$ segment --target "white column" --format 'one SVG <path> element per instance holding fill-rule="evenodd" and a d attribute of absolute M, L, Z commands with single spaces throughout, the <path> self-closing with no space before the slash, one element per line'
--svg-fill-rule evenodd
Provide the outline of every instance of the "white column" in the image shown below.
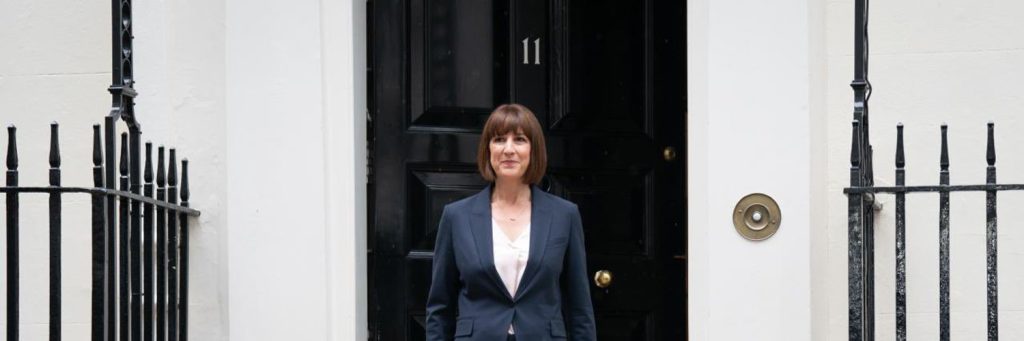
<path fill-rule="evenodd" d="M 367 239 L 366 144 L 367 91 L 366 86 L 366 1 L 331 1 L 321 0 L 321 17 L 323 68 L 325 151 L 327 195 L 327 231 L 326 246 L 327 254 L 329 340 L 367 340 L 367 286 L 366 243 Z"/>
<path fill-rule="evenodd" d="M 785 0 L 768 2 L 752 0 L 697 0 L 688 4 L 689 120 L 689 261 L 690 333 L 693 340 L 811 340 L 821 332 L 813 330 L 812 313 L 821 302 L 812 289 L 817 266 L 816 257 L 825 258 L 814 243 L 825 242 L 823 213 L 827 207 L 824 194 L 825 150 L 822 86 L 824 65 L 821 14 L 816 0 Z M 782 212 L 781 228 L 772 238 L 758 242 L 745 240 L 732 228 L 732 210 L 739 199 L 753 191 L 768 194 L 778 202 Z"/>
<path fill-rule="evenodd" d="M 327 225 L 329 209 L 326 205 L 328 193 L 325 153 L 324 104 L 320 2 L 316 0 L 276 1 L 227 0 L 226 11 L 227 184 L 228 207 L 229 331 L 232 340 L 326 340 L 328 333 L 328 274 Z"/>
<path fill-rule="evenodd" d="M 367 338 L 366 237 L 366 82 L 365 1 L 308 1 L 288 2 L 227 0 L 227 64 L 229 268 L 230 339 L 249 340 L 358 340 Z"/>

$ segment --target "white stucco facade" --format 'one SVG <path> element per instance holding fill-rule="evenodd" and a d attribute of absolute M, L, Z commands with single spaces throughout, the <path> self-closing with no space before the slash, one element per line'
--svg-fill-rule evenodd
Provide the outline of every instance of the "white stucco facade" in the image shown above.
<path fill-rule="evenodd" d="M 736 1 L 692 1 L 689 8 L 689 165 L 690 327 L 693 340 L 816 340 L 812 321 L 819 296 L 812 287 L 821 248 L 812 248 L 825 236 L 820 228 L 828 224 L 819 212 L 826 207 L 821 184 L 824 167 L 824 146 L 816 140 L 823 137 L 822 101 L 818 100 L 824 77 L 823 41 L 817 33 L 822 26 L 820 6 L 812 1 L 761 2 L 740 0 Z M 738 235 L 732 225 L 732 209 L 742 196 L 757 192 L 768 194 L 778 202 L 783 216 L 779 233 L 765 241 L 751 242 Z"/>
<path fill-rule="evenodd" d="M 355 340 L 367 338 L 366 316 L 365 119 L 365 4 L 361 2 L 272 2 L 228 1 L 226 7 L 226 79 L 228 174 L 232 174 L 227 182 L 229 259 L 229 333 L 232 339 L 245 340 L 298 339 L 307 340 Z"/>
<path fill-rule="evenodd" d="M 363 340 L 367 339 L 366 234 L 366 3 L 362 1 L 186 1 L 135 1 L 135 71 L 139 93 L 136 106 L 145 139 L 176 148 L 191 161 L 192 204 L 204 213 L 191 224 L 190 331 L 193 340 Z M 853 65 L 853 0 L 691 0 L 687 2 L 688 100 L 688 265 L 689 328 L 691 340 L 846 340 L 847 327 L 847 201 L 841 189 L 848 184 Z M 1024 11 L 1021 2 L 926 1 L 913 3 L 873 3 L 871 9 L 871 106 L 876 182 L 892 185 L 896 122 L 906 125 L 908 184 L 935 184 L 938 176 L 938 124 L 949 123 L 952 183 L 969 184 L 984 182 L 985 122 L 995 120 L 1000 182 L 1023 183 L 1024 156 L 1018 155 L 1024 121 L 1015 111 L 1024 106 L 1019 80 L 1024 78 L 1024 23 L 1013 14 Z M 64 185 L 91 186 L 91 127 L 109 111 L 110 56 L 109 5 L 61 1 L 14 0 L 0 3 L 0 98 L 0 124 L 18 125 L 22 185 L 46 183 L 48 123 L 61 122 Z M 985 249 L 983 193 L 953 195 L 952 236 L 952 333 L 958 339 L 981 339 L 985 326 Z M 908 195 L 908 330 L 913 339 L 936 338 L 938 331 L 937 195 Z M 70 198 L 65 203 L 63 263 L 65 340 L 86 340 L 89 323 L 89 198 Z M 22 340 L 44 340 L 47 332 L 46 272 L 46 213 L 45 196 L 22 199 Z M 1023 197 L 1000 193 L 1000 327 L 1004 340 L 1024 337 L 1024 273 L 1013 265 L 1024 261 L 1024 234 L 1014 229 L 1012 213 Z M 893 197 L 881 195 L 882 208 L 877 213 L 876 295 L 878 340 L 894 339 Z M 785 217 L 777 235 L 755 243 L 741 238 L 732 227 L 731 210 L 740 198 L 755 191 L 773 196 Z"/>
<path fill-rule="evenodd" d="M 1016 16 L 1024 10 L 1020 2 L 929 1 L 913 3 L 875 1 L 871 3 L 870 32 L 871 51 L 869 79 L 874 89 L 871 99 L 871 129 L 877 185 L 895 185 L 894 166 L 897 122 L 905 124 L 907 185 L 929 185 L 938 184 L 940 124 L 948 123 L 951 184 L 979 184 L 985 181 L 986 122 L 995 121 L 998 179 L 1000 183 L 1023 183 L 1024 160 L 1018 151 L 1024 142 L 1018 131 L 1024 128 L 1019 110 L 1024 104 L 1020 81 L 1024 74 L 1024 24 Z M 828 340 L 844 339 L 846 333 L 846 207 L 841 189 L 848 184 L 852 91 L 848 85 L 852 78 L 853 1 L 827 2 L 826 26 L 828 59 L 827 109 L 828 149 L 828 262 L 824 284 L 828 295 Z M 951 194 L 950 235 L 951 339 L 976 340 L 986 338 L 986 283 L 985 196 L 983 192 Z M 907 194 L 907 322 L 909 339 L 939 339 L 939 299 L 938 194 Z M 1015 265 L 1024 261 L 1019 250 L 1023 238 L 1015 223 L 1015 209 L 1022 204 L 1020 193 L 1002 192 L 998 195 L 999 232 L 998 251 L 1000 339 L 1024 338 L 1024 291 L 1020 290 L 1024 274 Z M 894 196 L 881 195 L 882 209 L 876 213 L 876 309 L 878 340 L 895 340 L 895 255 Z"/>
<path fill-rule="evenodd" d="M 190 322 L 192 340 L 366 339 L 365 236 L 365 3 L 305 1 L 284 3 L 240 1 L 184 2 L 135 2 L 134 23 L 138 114 L 146 140 L 178 148 L 180 156 L 191 159 L 192 204 L 204 214 L 192 224 Z M 91 186 L 91 124 L 100 122 L 110 107 L 109 5 L 16 1 L 0 4 L 0 18 L 10 29 L 0 33 L 5 48 L 0 75 L 2 122 L 19 126 L 22 184 L 45 184 L 48 123 L 55 120 L 62 124 L 64 185 Z M 86 340 L 89 323 L 89 270 L 88 197 L 65 203 L 64 234 L 64 337 L 69 340 Z M 22 339 L 45 340 L 48 314 L 45 303 L 47 295 L 46 229 L 22 229 Z M 22 199 L 22 226 L 45 226 L 45 197 Z"/>

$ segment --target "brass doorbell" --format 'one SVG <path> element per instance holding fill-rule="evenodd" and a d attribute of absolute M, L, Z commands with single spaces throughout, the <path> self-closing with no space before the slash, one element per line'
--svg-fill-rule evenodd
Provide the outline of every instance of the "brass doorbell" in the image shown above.
<path fill-rule="evenodd" d="M 733 213 L 733 219 L 734 227 L 740 235 L 747 239 L 757 241 L 767 239 L 776 233 L 781 222 L 781 212 L 777 203 L 770 196 L 760 193 L 753 193 L 744 197 L 737 203 Z"/>

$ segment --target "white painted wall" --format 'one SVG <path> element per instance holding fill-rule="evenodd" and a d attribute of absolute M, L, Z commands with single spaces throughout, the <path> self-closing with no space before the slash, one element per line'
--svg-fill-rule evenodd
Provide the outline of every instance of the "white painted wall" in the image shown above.
<path fill-rule="evenodd" d="M 179 157 L 191 158 L 192 205 L 204 211 L 202 216 L 191 223 L 191 299 L 189 303 L 192 339 L 227 340 L 227 285 L 225 192 L 224 45 L 223 2 L 136 2 L 134 26 L 137 88 L 140 92 L 136 108 L 145 139 L 179 149 Z M 110 109 L 110 96 L 105 89 L 110 85 L 110 3 L 83 3 L 71 1 L 8 1 L 0 3 L 0 20 L 6 27 L 0 34 L 4 57 L 0 61 L 0 123 L 18 125 L 22 185 L 46 185 L 48 122 L 60 121 L 63 179 L 65 186 L 91 186 L 91 124 L 100 123 Z M 65 200 L 63 222 L 63 335 L 65 340 L 87 340 L 90 320 L 90 218 L 88 197 L 70 196 Z M 22 199 L 21 271 L 22 340 L 46 340 L 48 327 L 48 279 L 46 205 L 43 195 Z M 2 143 L 6 147 L 6 131 Z"/>
<path fill-rule="evenodd" d="M 870 11 L 870 79 L 874 89 L 871 99 L 871 131 L 877 184 L 893 185 L 896 122 L 905 123 L 907 184 L 921 185 L 938 183 L 939 124 L 948 122 L 952 184 L 977 184 L 985 181 L 985 123 L 992 119 L 996 124 L 999 182 L 1024 183 L 1024 157 L 1018 151 L 1024 140 L 1017 132 L 1024 128 L 1021 112 L 1024 102 L 1020 81 L 1024 76 L 1024 25 L 1018 14 L 1024 12 L 1024 3 L 1009 1 L 978 2 L 963 0 L 944 1 L 930 0 L 910 2 L 872 1 Z M 852 111 L 853 43 L 854 0 L 827 1 L 828 105 L 828 263 L 825 288 L 828 292 L 828 340 L 845 340 L 847 323 L 847 251 L 846 201 L 840 190 L 849 183 L 848 175 Z M 986 318 L 985 284 L 985 222 L 984 193 L 952 195 L 951 226 L 951 322 L 953 339 L 979 340 L 985 338 Z M 936 194 L 907 195 L 908 337 L 912 339 L 938 339 L 938 200 Z M 1024 235 L 1014 222 L 1014 210 L 1024 202 L 1020 193 L 999 194 L 999 310 L 1001 339 L 1024 339 L 1024 272 L 1016 265 L 1024 262 L 1024 255 L 1019 251 Z M 878 341 L 895 339 L 894 197 L 882 195 L 883 209 L 876 213 L 876 312 Z"/>
<path fill-rule="evenodd" d="M 136 112 L 143 125 L 144 136 L 155 143 L 178 148 L 179 158 L 185 157 L 190 160 L 191 205 L 202 211 L 201 217 L 190 225 L 190 282 L 189 323 L 191 340 L 224 340 L 228 338 L 228 253 L 229 221 L 225 209 L 228 205 L 227 196 L 227 152 L 225 106 L 225 29 L 223 25 L 225 6 L 223 1 L 189 1 L 134 1 L 134 16 L 136 88 L 142 93 L 137 100 Z"/>
<path fill-rule="evenodd" d="M 327 234 L 326 238 L 328 289 L 328 340 L 363 340 L 368 338 L 367 303 L 367 274 L 366 163 L 366 116 L 367 112 L 366 65 L 366 3 L 362 1 L 341 2 L 321 1 L 322 54 L 323 58 L 324 127 L 326 135 L 325 148 L 327 195 Z"/>
<path fill-rule="evenodd" d="M 110 82 L 109 8 L 95 8 L 86 4 L 69 1 L 51 2 L 13 0 L 0 2 L 0 20 L 5 28 L 0 31 L 0 111 L 0 125 L 18 125 L 21 184 L 47 185 L 49 122 L 56 120 L 62 124 L 63 184 L 91 185 L 91 143 L 72 143 L 68 141 L 91 141 L 91 125 L 100 121 L 109 110 L 110 96 L 105 94 Z M 44 340 L 47 334 L 48 308 L 48 257 L 47 200 L 45 196 L 36 195 L 22 199 L 20 239 L 21 279 L 21 306 L 20 331 L 23 340 Z M 65 262 L 62 269 L 65 317 L 62 328 L 70 340 L 84 340 L 88 333 L 90 298 L 90 241 L 89 198 L 69 197 L 64 207 L 65 213 L 63 236 L 68 243 L 62 249 Z M 6 293 L 6 252 L 0 255 L 1 290 Z M 5 128 L 0 135 L 0 155 L 6 158 L 7 132 Z M 99 18 L 94 21 L 83 20 L 71 21 L 68 17 Z M 4 246 L 7 241 L 6 228 L 1 232 Z M 0 305 L 7 307 L 6 294 L 0 300 Z M 0 328 L 7 329 L 5 312 Z M 6 198 L 0 198 L 0 208 L 6 205 Z M 0 209 L 0 217 L 5 217 L 5 211 Z"/>
<path fill-rule="evenodd" d="M 287 3 L 234 1 L 137 2 L 135 23 L 138 112 L 147 139 L 178 147 L 192 162 L 193 204 L 204 212 L 192 231 L 192 338 L 204 340 L 358 340 L 366 338 L 365 228 L 365 2 L 308 0 Z M 688 2 L 689 98 L 690 329 L 694 340 L 837 340 L 846 339 L 846 201 L 840 190 L 847 184 L 851 105 L 853 1 L 787 0 L 770 4 L 747 0 L 697 0 Z M 938 123 L 950 123 L 952 183 L 983 182 L 984 122 L 996 120 L 1001 181 L 1020 183 L 1024 157 L 1013 152 L 1024 138 L 1012 133 L 1024 125 L 1017 112 L 1024 104 L 1018 81 L 1024 76 L 1024 23 L 1014 18 L 1024 5 L 1008 2 L 930 1 L 911 3 L 875 3 L 872 7 L 872 129 L 878 184 L 892 184 L 893 129 L 897 120 L 907 124 L 908 183 L 927 184 L 937 181 Z M 89 158 L 90 140 L 90 126 L 109 111 L 109 10 L 107 5 L 16 0 L 0 3 L 0 21 L 10 28 L 0 31 L 0 123 L 19 125 L 22 184 L 45 184 L 47 123 L 62 122 L 64 184 L 89 184 Z M 976 340 L 984 328 L 984 247 L 982 195 L 953 196 L 953 337 Z M 933 195 L 911 196 L 908 236 L 910 333 L 913 338 L 933 338 L 937 333 L 937 206 Z M 88 217 L 88 201 L 74 198 L 65 205 L 65 339 L 81 339 L 88 327 L 88 231 L 72 217 Z M 1021 203 L 1021 194 L 1000 195 L 1001 330 L 1005 339 L 1024 336 L 1024 292 L 1015 289 L 1024 277 L 1013 265 L 1024 261 L 1024 253 L 1016 251 L 1024 236 L 1011 226 L 1013 209 Z M 737 199 L 750 192 L 768 192 L 782 205 L 784 218 L 780 233 L 765 242 L 749 242 L 736 235 L 729 215 Z M 878 228 L 878 339 L 893 339 L 892 198 L 883 196 Z M 45 229 L 22 230 L 22 302 L 46 302 Z M 22 329 L 25 340 L 45 339 L 46 304 L 23 304 Z M 23 199 L 22 226 L 45 226 L 45 198 Z"/>
<path fill-rule="evenodd" d="M 824 64 L 822 30 L 822 7 L 813 0 L 757 1 L 746 0 L 688 1 L 689 77 L 689 156 L 690 329 L 693 340 L 816 340 L 819 333 L 811 323 L 824 295 L 815 295 L 812 289 L 813 275 L 822 269 L 816 260 L 824 251 L 811 245 L 825 236 L 817 231 L 827 225 L 819 213 L 826 207 L 820 182 L 825 168 L 824 147 L 819 141 L 823 128 L 821 92 Z M 730 213 L 738 200 L 751 192 L 769 193 L 779 203 L 783 217 L 779 233 L 763 242 L 750 242 L 734 232 Z"/>
<path fill-rule="evenodd" d="M 334 2 L 309 0 L 285 2 L 228 0 L 226 8 L 226 72 L 228 177 L 229 275 L 230 336 L 237 340 L 357 340 L 366 338 L 365 237 L 365 4 L 359 1 Z"/>
<path fill-rule="evenodd" d="M 317 340 L 326 338 L 327 312 L 325 301 L 327 294 L 325 185 L 323 116 L 319 13 L 317 2 L 229 1 L 227 5 L 227 141 L 229 158 L 228 167 L 229 267 L 230 335 L 237 340 L 267 340 L 288 339 Z"/>
<path fill-rule="evenodd" d="M 204 214 L 191 225 L 191 339 L 204 340 L 366 340 L 365 233 L 365 2 L 308 0 L 297 2 L 206 1 L 136 2 L 134 25 L 138 113 L 146 140 L 179 148 L 179 155 L 191 159 L 192 204 Z M 109 112 L 110 57 L 109 4 L 13 1 L 0 3 L 0 21 L 10 28 L 0 31 L 4 58 L 0 59 L 0 123 L 19 125 L 22 184 L 46 184 L 48 122 L 55 120 L 62 122 L 64 184 L 91 186 L 91 126 Z M 22 199 L 22 340 L 44 340 L 47 332 L 46 230 L 45 225 L 45 197 Z M 65 205 L 64 322 L 65 340 L 86 340 L 89 326 L 89 199 L 70 199 Z"/>

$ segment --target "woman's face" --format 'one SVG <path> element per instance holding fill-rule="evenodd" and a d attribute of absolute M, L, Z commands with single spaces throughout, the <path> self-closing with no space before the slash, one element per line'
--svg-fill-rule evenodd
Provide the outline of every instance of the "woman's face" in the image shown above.
<path fill-rule="evenodd" d="M 497 179 L 522 179 L 528 168 L 530 160 L 531 144 L 527 136 L 523 133 L 521 129 L 516 132 L 509 132 L 503 135 L 497 135 L 492 138 L 489 143 L 490 151 L 490 163 Z"/>

